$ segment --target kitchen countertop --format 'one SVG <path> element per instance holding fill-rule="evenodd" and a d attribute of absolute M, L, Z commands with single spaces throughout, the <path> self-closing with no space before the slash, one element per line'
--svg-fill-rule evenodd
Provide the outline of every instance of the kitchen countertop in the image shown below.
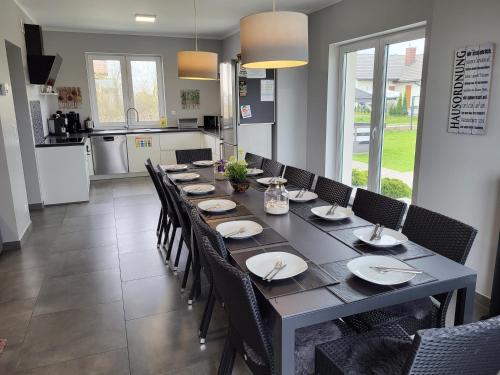
<path fill-rule="evenodd" d="M 87 137 L 120 135 L 137 134 L 156 134 L 186 132 L 201 132 L 218 138 L 218 131 L 214 129 L 206 130 L 202 127 L 197 128 L 181 129 L 177 127 L 168 127 L 166 128 L 154 128 L 130 129 L 95 130 L 89 133 L 81 133 L 71 134 L 68 136 L 59 136 L 49 135 L 45 138 L 43 143 L 36 144 L 36 147 L 49 147 L 72 146 L 84 145 Z"/>

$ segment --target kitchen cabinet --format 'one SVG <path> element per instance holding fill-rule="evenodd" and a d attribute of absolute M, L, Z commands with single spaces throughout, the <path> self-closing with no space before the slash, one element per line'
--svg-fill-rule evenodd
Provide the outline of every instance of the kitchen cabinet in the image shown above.
<path fill-rule="evenodd" d="M 146 172 L 145 163 L 149 157 L 154 165 L 159 164 L 161 160 L 160 155 L 160 139 L 161 135 L 155 134 L 131 134 L 127 135 L 127 144 L 129 168 L 129 173 Z"/>
<path fill-rule="evenodd" d="M 189 132 L 167 133 L 159 135 L 160 141 L 160 164 L 164 165 L 171 164 L 176 164 L 175 150 L 184 149 L 196 149 L 202 147 L 202 133 L 198 131 L 193 132 Z"/>
<path fill-rule="evenodd" d="M 221 142 L 219 138 L 215 135 L 208 134 L 206 133 L 202 133 L 201 136 L 201 148 L 210 148 L 212 151 L 212 156 L 213 160 L 220 160 L 220 144 Z"/>
<path fill-rule="evenodd" d="M 89 170 L 87 150 L 84 144 L 75 146 L 46 147 L 36 148 L 36 152 L 39 171 L 39 178 L 43 202 L 47 205 L 89 201 Z"/>

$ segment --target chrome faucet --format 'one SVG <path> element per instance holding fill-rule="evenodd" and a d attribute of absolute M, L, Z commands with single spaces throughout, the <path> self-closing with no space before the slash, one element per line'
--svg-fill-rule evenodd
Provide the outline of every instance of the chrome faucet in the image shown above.
<path fill-rule="evenodd" d="M 133 107 L 129 108 L 128 108 L 126 112 L 126 128 L 129 129 L 129 111 L 132 110 L 136 112 L 136 116 L 137 124 L 139 121 L 139 114 L 137 110 Z"/>

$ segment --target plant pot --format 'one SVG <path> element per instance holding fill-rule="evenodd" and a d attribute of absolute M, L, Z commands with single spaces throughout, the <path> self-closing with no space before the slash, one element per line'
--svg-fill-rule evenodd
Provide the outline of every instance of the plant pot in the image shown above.
<path fill-rule="evenodd" d="M 231 181 L 230 179 L 230 183 L 235 192 L 243 193 L 244 192 L 250 187 L 250 183 L 245 181 L 243 182 L 239 182 Z"/>

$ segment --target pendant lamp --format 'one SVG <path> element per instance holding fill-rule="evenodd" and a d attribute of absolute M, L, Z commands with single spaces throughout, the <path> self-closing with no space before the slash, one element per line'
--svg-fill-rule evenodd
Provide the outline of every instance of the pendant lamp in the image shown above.
<path fill-rule="evenodd" d="M 177 53 L 178 73 L 178 79 L 204 80 L 217 80 L 218 62 L 218 56 L 216 53 L 203 51 L 198 51 L 197 13 L 196 0 L 194 0 L 195 30 L 195 51 L 180 51 Z"/>
<path fill-rule="evenodd" d="M 273 11 L 254 14 L 245 17 L 240 20 L 240 32 L 241 58 L 243 67 L 248 68 L 286 68 L 302 66 L 308 64 L 308 16 L 302 13 L 285 11 L 276 11 L 275 0 L 273 0 Z"/>

